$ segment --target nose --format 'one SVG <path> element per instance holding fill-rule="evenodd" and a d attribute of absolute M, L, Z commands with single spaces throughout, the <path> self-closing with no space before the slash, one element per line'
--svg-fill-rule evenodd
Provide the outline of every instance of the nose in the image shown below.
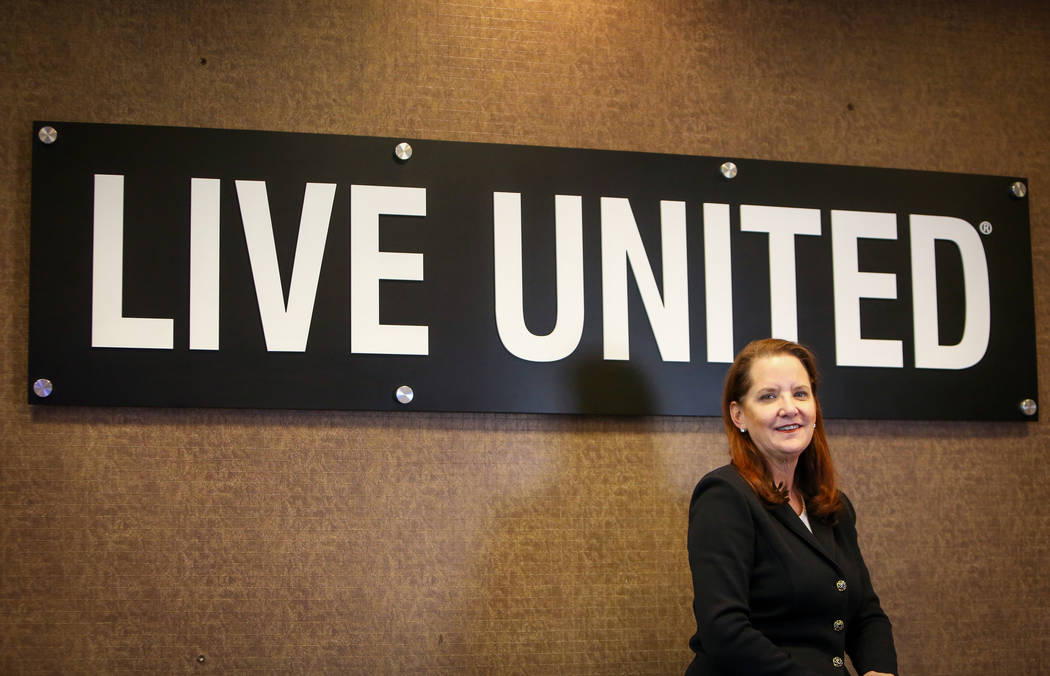
<path fill-rule="evenodd" d="M 798 411 L 797 403 L 791 394 L 789 393 L 781 398 L 781 415 L 785 417 L 793 417 Z"/>

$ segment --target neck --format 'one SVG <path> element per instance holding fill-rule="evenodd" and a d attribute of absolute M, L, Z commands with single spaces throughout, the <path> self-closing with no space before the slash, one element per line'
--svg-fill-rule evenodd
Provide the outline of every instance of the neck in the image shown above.
<path fill-rule="evenodd" d="M 791 495 L 794 489 L 794 482 L 795 472 L 797 465 L 797 457 L 781 462 L 770 462 L 769 467 L 774 485 L 780 485 Z"/>

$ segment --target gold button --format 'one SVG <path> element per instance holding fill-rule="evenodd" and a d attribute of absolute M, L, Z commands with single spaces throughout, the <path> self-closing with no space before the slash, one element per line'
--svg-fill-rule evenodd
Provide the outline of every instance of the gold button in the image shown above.
<path fill-rule="evenodd" d="M 834 631 L 839 632 L 843 632 L 845 625 L 844 620 L 838 619 L 834 621 L 833 626 Z"/>
<path fill-rule="evenodd" d="M 847 584 L 845 580 L 840 579 L 836 583 L 836 588 L 839 592 L 843 592 L 847 590 Z"/>
<path fill-rule="evenodd" d="M 844 663 L 843 659 L 838 656 L 832 657 L 833 666 L 839 668 L 843 667 Z"/>

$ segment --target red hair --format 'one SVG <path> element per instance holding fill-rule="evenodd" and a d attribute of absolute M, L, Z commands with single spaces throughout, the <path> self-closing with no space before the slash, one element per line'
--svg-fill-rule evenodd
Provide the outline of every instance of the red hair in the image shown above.
<path fill-rule="evenodd" d="M 820 517 L 835 515 L 842 507 L 835 481 L 835 472 L 825 434 L 821 409 L 817 395 L 819 379 L 815 356 L 809 349 L 795 342 L 779 339 L 768 338 L 750 342 L 738 355 L 727 373 L 723 392 L 722 415 L 729 442 L 732 463 L 761 499 L 770 504 L 788 503 L 788 495 L 784 487 L 775 484 L 765 458 L 755 445 L 750 436 L 739 431 L 733 422 L 730 411 L 730 403 L 741 401 L 752 386 L 751 367 L 757 360 L 778 355 L 791 355 L 799 360 L 809 376 L 816 411 L 815 428 L 811 442 L 800 456 L 795 472 L 795 484 L 805 500 L 809 511 Z"/>

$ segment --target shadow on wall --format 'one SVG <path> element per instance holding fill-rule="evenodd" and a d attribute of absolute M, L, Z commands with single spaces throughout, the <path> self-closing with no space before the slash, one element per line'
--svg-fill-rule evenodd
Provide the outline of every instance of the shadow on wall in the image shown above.
<path fill-rule="evenodd" d="M 683 611 L 679 577 L 667 552 L 682 546 L 681 505 L 661 474 L 652 439 L 652 423 L 639 424 L 638 418 L 573 418 L 578 434 L 534 435 L 528 448 L 518 448 L 520 469 L 525 475 L 490 507 L 471 574 L 473 590 L 462 596 L 462 628 L 445 634 L 442 664 L 459 669 L 538 673 L 673 673 L 681 671 L 688 660 L 685 638 L 676 631 Z M 635 410 L 651 410 L 648 386 L 636 371 L 624 371 L 618 383 L 602 380 L 599 388 L 592 377 L 596 364 L 580 368 L 577 385 L 582 409 L 594 408 L 593 396 L 605 401 L 611 396 Z"/>

